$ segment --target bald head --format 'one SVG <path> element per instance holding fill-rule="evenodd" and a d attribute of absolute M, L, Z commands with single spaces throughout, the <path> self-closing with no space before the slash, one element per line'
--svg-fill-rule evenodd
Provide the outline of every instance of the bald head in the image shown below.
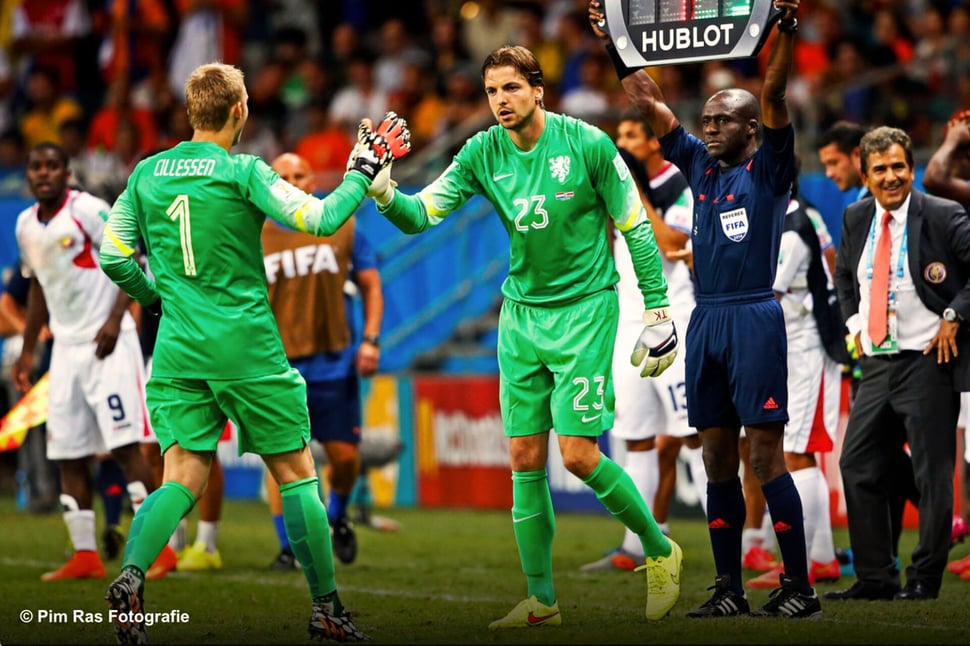
<path fill-rule="evenodd" d="M 311 168 L 307 160 L 297 154 L 291 153 L 283 153 L 271 162 L 272 168 L 286 181 L 307 193 L 312 193 L 315 189 L 315 179 Z"/>
<path fill-rule="evenodd" d="M 702 111 L 701 120 L 704 142 L 710 155 L 726 166 L 732 166 L 740 163 L 749 158 L 757 149 L 757 139 L 760 128 L 760 104 L 753 94 L 743 89 L 732 88 L 718 91 L 706 102 Z"/>
<path fill-rule="evenodd" d="M 760 104 L 758 99 L 750 92 L 746 90 L 738 88 L 728 88 L 717 92 L 709 98 L 708 103 L 717 102 L 725 109 L 734 112 L 740 117 L 746 120 L 751 119 L 760 120 Z"/>

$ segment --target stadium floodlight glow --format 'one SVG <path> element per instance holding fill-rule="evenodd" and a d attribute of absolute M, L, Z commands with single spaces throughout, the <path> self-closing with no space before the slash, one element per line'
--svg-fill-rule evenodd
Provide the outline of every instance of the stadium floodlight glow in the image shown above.
<path fill-rule="evenodd" d="M 605 16 L 605 30 L 609 33 L 622 60 L 629 67 L 640 67 L 653 65 L 700 62 L 712 60 L 745 58 L 756 56 L 766 41 L 771 26 L 783 13 L 773 8 L 773 0 L 602 0 Z"/>

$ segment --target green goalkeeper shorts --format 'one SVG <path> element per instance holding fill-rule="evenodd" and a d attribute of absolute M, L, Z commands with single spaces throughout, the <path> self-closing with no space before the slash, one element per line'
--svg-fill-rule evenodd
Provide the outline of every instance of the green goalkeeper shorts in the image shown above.
<path fill-rule="evenodd" d="M 309 442 L 310 430 L 306 399 L 306 383 L 298 371 L 291 368 L 279 374 L 240 380 L 210 380 L 151 377 L 146 386 L 146 396 L 151 422 L 163 453 L 174 443 L 190 451 L 215 451 L 228 418 L 238 425 L 238 451 L 266 455 L 302 449 Z"/>
<path fill-rule="evenodd" d="M 557 307 L 531 306 L 509 300 L 504 301 L 499 320 L 498 359 L 500 374 L 500 402 L 505 435 L 510 437 L 534 435 L 554 428 L 557 434 L 596 437 L 613 425 L 614 395 L 611 374 L 611 366 L 618 321 L 618 299 L 613 289 L 598 292 L 577 302 Z"/>

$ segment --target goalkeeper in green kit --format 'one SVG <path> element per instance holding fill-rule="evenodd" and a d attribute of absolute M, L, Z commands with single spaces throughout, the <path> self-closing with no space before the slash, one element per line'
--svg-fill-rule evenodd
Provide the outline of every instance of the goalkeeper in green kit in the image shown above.
<path fill-rule="evenodd" d="M 230 148 L 238 141 L 248 116 L 247 95 L 241 70 L 216 62 L 198 67 L 186 82 L 186 106 L 194 137 L 139 163 L 111 211 L 101 249 L 101 265 L 106 274 L 143 306 L 161 315 L 151 377 L 146 388 L 150 418 L 164 455 L 164 484 L 146 499 L 132 523 L 122 572 L 105 593 L 119 643 L 145 643 L 143 575 L 180 521 L 204 491 L 217 443 L 228 417 L 238 425 L 240 450 L 259 454 L 280 486 L 286 532 L 309 585 L 312 601 L 309 635 L 339 641 L 367 640 L 343 607 L 337 593 L 327 515 L 318 493 L 318 482 L 308 444 L 310 436 L 304 379 L 289 366 L 268 298 L 260 238 L 266 215 L 295 230 L 330 236 L 354 213 L 380 169 L 409 150 L 409 133 L 400 118 L 380 123 L 376 134 L 366 129 L 351 157 L 345 179 L 324 201 L 309 195 L 281 179 L 263 160 L 251 155 L 229 155 Z M 146 275 L 133 257 L 138 238 L 143 238 L 153 279 Z"/>
<path fill-rule="evenodd" d="M 477 193 L 491 200 L 510 237 L 510 270 L 502 288 L 504 300 L 499 323 L 500 402 L 505 434 L 509 437 L 513 490 L 512 524 L 528 591 L 526 598 L 488 628 L 499 629 L 562 624 L 552 580 L 552 548 L 555 523 L 546 469 L 550 428 L 556 431 L 565 467 L 592 489 L 606 508 L 642 539 L 645 552 L 647 587 L 646 618 L 661 620 L 678 600 L 682 555 L 680 547 L 662 534 L 636 487 L 624 470 L 599 451 L 596 439 L 613 424 L 611 364 L 618 319 L 617 280 L 606 226 L 609 219 L 624 235 L 632 254 L 645 305 L 644 328 L 630 358 L 645 377 L 658 375 L 673 362 L 679 340 L 667 310 L 666 285 L 658 249 L 634 180 L 609 136 L 593 125 L 544 110 L 542 73 L 534 54 L 521 46 L 505 46 L 492 52 L 481 67 L 485 91 L 498 125 L 469 139 L 442 175 L 414 196 L 397 192 L 386 168 L 378 175 L 368 194 L 375 198 L 380 212 L 405 233 L 418 233 L 434 225 Z"/>

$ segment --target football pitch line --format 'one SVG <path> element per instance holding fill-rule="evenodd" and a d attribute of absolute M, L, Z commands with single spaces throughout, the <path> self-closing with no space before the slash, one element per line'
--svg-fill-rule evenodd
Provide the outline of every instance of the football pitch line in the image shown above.
<path fill-rule="evenodd" d="M 341 593 L 350 592 L 377 596 L 416 599 L 454 603 L 491 603 L 502 604 L 510 601 L 505 597 L 473 596 L 416 590 L 388 589 L 340 584 L 338 572 L 338 587 Z M 215 576 L 226 582 L 292 589 L 306 589 L 306 581 L 300 572 L 268 574 L 237 572 L 209 573 L 200 575 L 199 573 L 180 573 L 176 571 L 165 576 L 177 580 L 186 580 L 202 576 Z M 16 559 L 8 557 L 0 557 L 0 566 L 49 569 L 57 568 L 62 563 L 27 559 Z M 867 619 L 866 624 L 889 628 L 911 629 L 913 624 L 908 623 Z M 857 625 L 857 620 L 844 620 L 824 615 L 820 618 L 812 620 L 837 625 Z M 951 631 L 952 627 L 936 625 L 921 625 L 920 629 L 940 632 Z M 602 605 L 586 600 L 584 605 L 605 610 L 613 610 L 613 605 Z M 562 573 L 566 576 L 572 576 L 572 573 Z M 105 580 L 111 579 L 110 569 L 109 575 Z M 890 604 L 886 604 L 887 610 Z"/>

